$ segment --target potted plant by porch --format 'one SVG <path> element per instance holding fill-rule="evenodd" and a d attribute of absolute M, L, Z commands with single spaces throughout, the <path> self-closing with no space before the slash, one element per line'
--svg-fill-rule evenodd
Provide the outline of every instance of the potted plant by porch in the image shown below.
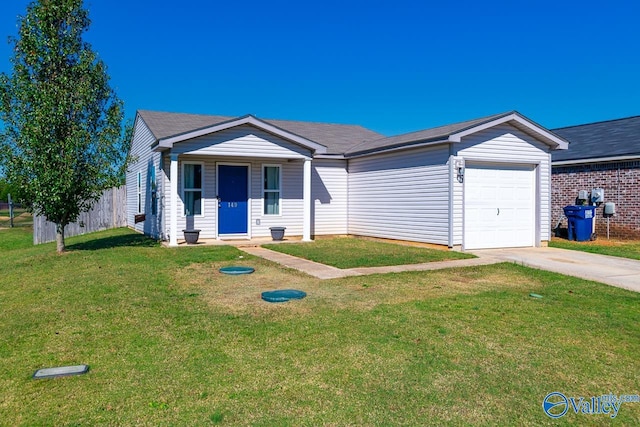
<path fill-rule="evenodd" d="M 286 227 L 270 227 L 271 236 L 273 240 L 278 241 L 283 240 Z"/>
<path fill-rule="evenodd" d="M 187 244 L 196 244 L 199 238 L 200 229 L 195 229 L 194 224 L 194 219 L 193 215 L 187 215 L 186 220 L 186 229 L 183 229 L 184 237 Z"/>
<path fill-rule="evenodd" d="M 196 244 L 199 238 L 200 229 L 184 229 L 183 232 L 184 234 L 184 238 L 187 244 Z"/>

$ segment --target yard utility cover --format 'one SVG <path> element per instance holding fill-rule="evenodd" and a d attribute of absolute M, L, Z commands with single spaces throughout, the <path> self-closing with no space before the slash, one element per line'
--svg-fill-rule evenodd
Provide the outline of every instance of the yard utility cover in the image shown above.
<path fill-rule="evenodd" d="M 252 273 L 256 270 L 255 269 L 250 267 L 236 266 L 231 266 L 227 267 L 223 267 L 219 269 L 220 272 L 226 274 L 233 275 L 248 274 Z"/>
<path fill-rule="evenodd" d="M 273 302 L 271 303 L 280 302 L 285 302 L 291 299 L 301 299 L 307 296 L 306 292 L 298 290 L 290 289 L 286 289 L 284 290 L 268 291 L 262 293 L 262 299 L 268 302 Z"/>
<path fill-rule="evenodd" d="M 69 366 L 49 368 L 40 369 L 34 373 L 33 377 L 34 379 L 53 378 L 63 376 L 79 375 L 88 372 L 90 366 L 86 365 L 76 365 L 74 366 Z"/>

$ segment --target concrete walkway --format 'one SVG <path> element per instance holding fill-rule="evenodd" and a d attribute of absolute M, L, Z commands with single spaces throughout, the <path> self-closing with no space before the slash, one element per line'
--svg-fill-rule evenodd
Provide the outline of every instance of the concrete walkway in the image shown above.
<path fill-rule="evenodd" d="M 357 275 L 359 274 L 347 270 L 344 270 L 323 264 L 296 257 L 286 254 L 270 250 L 265 248 L 253 246 L 239 246 L 238 249 L 252 255 L 260 257 L 303 272 L 315 277 L 322 279 L 331 279 Z"/>
<path fill-rule="evenodd" d="M 496 260 L 509 261 L 527 266 L 599 282 L 633 291 L 640 292 L 640 261 L 617 257 L 594 254 L 578 251 L 546 247 L 544 248 L 526 248 L 492 249 L 472 251 L 473 254 L 482 258 L 492 258 Z"/>
<path fill-rule="evenodd" d="M 332 279 L 353 276 L 410 271 L 422 271 L 456 267 L 462 267 L 493 264 L 505 261 L 595 281 L 633 291 L 640 292 L 640 261 L 603 255 L 592 254 L 584 252 L 554 248 L 524 248 L 492 249 L 471 251 L 479 258 L 460 260 L 455 260 L 406 265 L 341 269 L 255 246 L 240 246 L 239 249 L 253 255 L 267 259 L 288 267 L 298 270 L 320 279 Z"/>
<path fill-rule="evenodd" d="M 500 259 L 492 257 L 482 257 L 470 259 L 445 261 L 406 265 L 341 269 L 274 251 L 260 247 L 250 246 L 239 246 L 238 249 L 248 253 L 306 273 L 320 279 L 330 279 L 354 276 L 409 271 L 420 271 L 433 270 L 445 268 L 462 267 L 480 265 L 484 265 L 502 262 Z"/>

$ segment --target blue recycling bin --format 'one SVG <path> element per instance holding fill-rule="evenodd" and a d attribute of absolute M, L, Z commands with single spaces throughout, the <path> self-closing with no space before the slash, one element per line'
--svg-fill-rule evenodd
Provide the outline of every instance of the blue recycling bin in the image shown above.
<path fill-rule="evenodd" d="M 593 227 L 593 220 L 596 207 L 594 206 L 583 206 L 579 205 L 577 206 L 572 205 L 564 207 L 564 213 L 568 220 L 568 240 L 587 241 L 591 239 Z"/>

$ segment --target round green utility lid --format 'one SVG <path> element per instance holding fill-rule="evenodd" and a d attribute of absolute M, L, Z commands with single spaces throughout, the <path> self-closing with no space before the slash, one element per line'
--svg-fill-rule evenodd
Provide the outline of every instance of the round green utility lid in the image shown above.
<path fill-rule="evenodd" d="M 220 272 L 224 274 L 235 275 L 248 274 L 252 273 L 256 270 L 255 269 L 251 267 L 239 266 L 230 266 L 226 267 L 223 267 L 219 269 Z"/>
<path fill-rule="evenodd" d="M 274 303 L 277 302 L 285 302 L 291 299 L 301 299 L 307 296 L 306 292 L 298 290 L 290 289 L 286 289 L 282 290 L 268 291 L 262 293 L 261 296 L 263 300 Z"/>

